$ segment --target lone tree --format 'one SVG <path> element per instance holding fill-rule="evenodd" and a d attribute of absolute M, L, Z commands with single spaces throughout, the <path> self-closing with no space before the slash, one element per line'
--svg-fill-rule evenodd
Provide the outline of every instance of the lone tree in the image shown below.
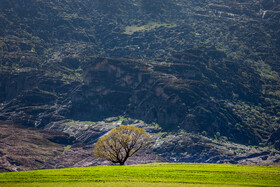
<path fill-rule="evenodd" d="M 146 133 L 144 129 L 135 127 L 133 126 L 126 126 L 122 125 L 113 129 L 106 135 L 100 138 L 97 143 L 94 151 L 94 155 L 98 158 L 103 159 L 105 159 L 114 163 L 119 163 L 120 165 L 124 165 L 124 164 L 128 158 L 133 156 L 138 151 L 142 148 L 143 148 L 148 146 L 150 142 L 150 136 Z"/>

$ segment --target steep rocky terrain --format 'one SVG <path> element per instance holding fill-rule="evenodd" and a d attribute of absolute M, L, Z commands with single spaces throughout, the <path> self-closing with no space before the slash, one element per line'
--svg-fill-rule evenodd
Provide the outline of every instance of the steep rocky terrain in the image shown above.
<path fill-rule="evenodd" d="M 49 162 L 53 163 L 53 158 L 57 157 L 58 155 L 62 154 L 66 146 L 74 143 L 74 138 L 64 133 L 60 133 L 55 131 L 45 130 L 40 130 L 33 128 L 29 128 L 11 123 L 3 122 L 1 120 L 0 125 L 1 132 L 0 130 L 0 156 L 1 154 L 0 163 L 0 172 L 26 170 L 42 168 L 44 167 L 45 162 Z"/>
<path fill-rule="evenodd" d="M 182 130 L 178 132 L 166 132 L 156 124 L 147 124 L 142 121 L 134 120 L 130 118 L 117 117 L 115 118 L 108 118 L 104 121 L 97 122 L 65 121 L 54 122 L 50 124 L 45 128 L 69 134 L 78 141 L 84 142 L 84 146 L 87 147 L 88 154 L 90 154 L 95 146 L 91 143 L 96 142 L 97 138 L 108 132 L 113 128 L 121 124 L 126 125 L 132 125 L 143 128 L 151 135 L 153 144 L 143 153 L 138 154 L 136 158 L 130 159 L 128 160 L 128 164 L 137 164 L 157 161 L 182 162 L 195 162 L 218 163 L 243 164 L 279 165 L 280 157 L 280 152 L 276 150 L 272 150 L 267 147 L 266 148 L 247 146 L 231 143 L 226 141 L 225 137 L 219 137 L 215 140 L 207 138 L 203 136 L 186 132 Z M 64 161 L 58 160 L 55 161 L 58 162 L 60 167 L 71 167 L 71 164 L 76 164 L 73 166 L 86 166 L 95 165 L 96 162 L 93 157 L 86 156 L 84 152 L 80 150 L 82 146 L 72 146 L 67 153 L 58 157 Z M 72 160 L 73 155 L 78 155 L 85 155 L 77 158 Z M 108 164 L 107 162 L 103 162 L 102 164 Z M 156 153 L 157 158 L 153 153 Z M 96 164 L 101 164 L 100 161 Z"/>
<path fill-rule="evenodd" d="M 253 163 L 277 163 L 277 153 L 272 148 L 279 150 L 280 94 L 279 64 L 280 56 L 280 0 L 210 0 L 152 0 L 87 0 L 83 1 L 73 0 L 66 1 L 56 0 L 52 1 L 32 0 L 1 0 L 0 12 L 0 120 L 9 121 L 31 127 L 52 129 L 67 133 L 91 147 L 102 133 L 94 133 L 90 130 L 82 131 L 80 135 L 64 130 L 63 121 L 91 121 L 94 129 L 97 121 L 102 121 L 109 117 L 123 116 L 144 121 L 147 124 L 157 123 L 161 130 L 153 133 L 166 133 L 167 141 L 152 149 L 155 153 L 171 161 L 250 163 L 243 159 L 252 154 Z M 234 153 L 235 149 L 247 150 L 242 159 Z M 171 142 L 183 141 L 182 147 L 176 148 Z M 56 163 L 62 167 L 70 167 L 75 165 Z M 260 150 L 246 147 L 247 145 L 259 146 Z M 204 157 L 196 157 L 203 150 Z M 270 146 L 269 150 L 263 151 L 265 146 Z M 229 142 L 216 144 L 214 141 Z M 246 146 L 238 146 L 232 143 L 238 143 Z M 91 132 L 95 136 L 86 136 Z M 171 133 L 178 135 L 174 139 Z M 54 167 L 53 163 L 49 163 L 49 167 Z"/>
<path fill-rule="evenodd" d="M 38 169 L 51 168 L 82 167 L 101 165 L 112 165 L 112 163 L 102 160 L 97 160 L 92 153 L 94 149 L 96 140 L 101 136 L 120 124 L 133 125 L 143 128 L 151 135 L 153 144 L 148 149 L 142 150 L 135 157 L 128 159 L 127 164 L 142 164 L 154 162 L 195 162 L 218 163 L 243 164 L 274 165 L 279 165 L 280 156 L 280 152 L 266 148 L 252 147 L 227 142 L 223 139 L 215 140 L 183 131 L 177 132 L 164 132 L 157 124 L 145 124 L 143 121 L 128 119 L 120 117 L 108 118 L 103 121 L 98 122 L 72 121 L 66 120 L 52 123 L 45 127 L 49 130 L 42 130 L 13 124 L 5 122 L 0 122 L 0 138 L 0 151 L 1 155 L 0 164 L 0 172 L 30 170 Z"/>

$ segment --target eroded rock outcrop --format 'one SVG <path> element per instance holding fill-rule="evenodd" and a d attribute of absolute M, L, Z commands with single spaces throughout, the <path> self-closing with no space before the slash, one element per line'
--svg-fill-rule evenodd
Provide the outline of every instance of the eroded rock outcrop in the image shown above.
<path fill-rule="evenodd" d="M 0 172 L 14 171 L 29 170 L 40 169 L 45 168 L 45 163 L 48 162 L 53 163 L 53 158 L 63 153 L 64 148 L 66 145 L 70 145 L 74 143 L 75 139 L 66 134 L 55 131 L 45 130 L 40 130 L 33 128 L 26 128 L 28 127 L 12 124 L 14 123 L 0 121 Z"/>
<path fill-rule="evenodd" d="M 0 95 L 0 119 L 13 121 L 26 126 L 35 126 L 39 128 L 51 127 L 59 131 L 68 129 L 67 133 L 79 132 L 78 140 L 92 144 L 101 131 L 96 131 L 90 126 L 82 133 L 76 129 L 70 128 L 59 122 L 76 120 L 101 121 L 108 117 L 123 115 L 142 120 L 149 123 L 156 122 L 166 131 L 176 131 L 182 129 L 195 136 L 201 134 L 209 138 L 219 138 L 248 145 L 277 145 L 277 139 L 274 132 L 279 128 L 279 88 L 280 53 L 279 0 L 244 1 L 216 0 L 182 0 L 178 1 L 162 0 L 151 1 L 143 0 L 82 1 L 74 0 L 64 1 L 2 0 L 0 10 Z M 224 157 L 214 151 L 217 162 L 226 159 L 232 160 L 230 156 Z M 212 152 L 212 146 L 204 150 Z M 182 146 L 181 150 L 188 150 L 186 146 Z M 207 161 L 205 157 L 197 161 Z M 68 166 L 73 166 L 70 158 Z M 96 125 L 98 130 L 103 125 Z M 60 142 L 60 137 L 53 139 Z M 51 168 L 56 164 L 50 163 Z M 189 158 L 182 156 L 182 160 Z"/>

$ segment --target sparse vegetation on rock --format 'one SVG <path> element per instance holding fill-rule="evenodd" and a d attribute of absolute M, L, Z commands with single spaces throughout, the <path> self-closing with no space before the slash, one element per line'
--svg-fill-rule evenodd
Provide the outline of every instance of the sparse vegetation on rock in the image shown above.
<path fill-rule="evenodd" d="M 264 163 L 268 157 L 267 163 L 279 163 L 278 154 L 273 148 L 279 150 L 280 88 L 279 67 L 280 53 L 280 13 L 280 0 L 238 0 L 234 1 L 226 0 L 179 0 L 175 1 L 167 0 L 110 0 L 81 1 L 75 0 L 62 1 L 24 0 L 1 0 L 0 12 L 0 120 L 21 124 L 25 126 L 57 130 L 75 137 L 80 146 L 72 147 L 59 157 L 54 159 L 58 167 L 85 166 L 97 164 L 93 158 L 84 159 L 88 154 L 87 149 L 92 149 L 98 138 L 125 120 L 114 121 L 110 124 L 103 120 L 116 116 L 135 119 L 147 124 L 158 124 L 157 133 L 165 134 L 164 139 L 177 140 L 171 134 L 177 134 L 182 131 L 187 132 L 190 138 L 180 135 L 181 144 L 176 149 L 174 143 L 157 141 L 165 147 L 155 147 L 154 151 L 165 159 L 204 162 L 228 162 L 239 163 L 252 153 L 254 158 L 253 163 Z M 226 151 L 226 156 L 222 156 L 222 147 L 228 148 L 236 143 L 246 146 L 239 148 L 242 152 L 248 149 L 242 159 L 238 160 L 241 156 L 235 151 Z M 269 151 L 262 156 L 254 157 L 254 152 L 262 152 L 269 145 Z M 195 146 L 204 145 L 209 140 L 212 144 L 196 150 Z M 197 154 L 188 148 L 189 144 L 202 156 L 196 159 Z M 72 159 L 75 152 L 78 156 L 76 166 Z M 214 146 L 215 141 L 222 141 L 218 148 Z M 256 146 L 260 149 L 254 150 L 248 146 Z M 169 150 L 170 154 L 164 154 L 164 149 Z M 210 157 L 210 151 L 216 158 Z M 55 167 L 52 163 L 47 167 Z M 202 142 L 196 141 L 198 137 Z"/>

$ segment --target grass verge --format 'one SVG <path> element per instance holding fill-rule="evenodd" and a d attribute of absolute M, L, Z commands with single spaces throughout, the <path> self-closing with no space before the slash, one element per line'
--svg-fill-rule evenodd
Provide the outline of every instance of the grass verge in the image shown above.
<path fill-rule="evenodd" d="M 23 172 L 3 173 L 0 174 L 0 186 L 82 186 L 162 186 L 209 186 L 231 185 L 250 186 L 280 186 L 280 167 L 264 166 L 251 166 L 208 164 L 149 164 L 147 165 L 119 166 L 105 166 L 78 168 L 70 168 L 64 169 L 28 171 Z"/>

